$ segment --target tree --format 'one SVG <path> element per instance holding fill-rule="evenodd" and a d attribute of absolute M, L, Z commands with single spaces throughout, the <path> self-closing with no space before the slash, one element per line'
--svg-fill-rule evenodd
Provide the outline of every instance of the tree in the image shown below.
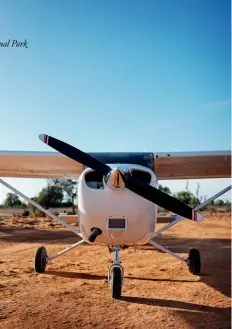
<path fill-rule="evenodd" d="M 52 185 L 48 184 L 48 186 L 42 189 L 38 196 L 33 199 L 43 207 L 46 208 L 54 207 L 58 207 L 62 205 L 63 197 L 63 191 L 61 186 L 57 185 Z"/>
<path fill-rule="evenodd" d="M 231 202 L 229 200 L 225 200 L 224 205 L 225 206 L 227 211 L 231 212 Z"/>
<path fill-rule="evenodd" d="M 13 193 L 7 193 L 7 194 L 6 198 L 4 202 L 4 206 L 7 207 L 12 208 L 21 207 L 25 206 L 21 201 L 18 196 L 19 195 L 17 195 Z"/>
<path fill-rule="evenodd" d="M 192 196 L 190 192 L 188 191 L 181 191 L 176 193 L 175 194 L 174 192 L 173 197 L 184 203 L 188 205 L 191 205 L 192 201 Z"/>
<path fill-rule="evenodd" d="M 77 195 L 77 183 L 76 181 L 61 179 L 50 179 L 48 180 L 47 181 L 47 186 L 41 190 L 41 191 L 38 195 L 33 198 L 32 199 L 38 203 L 43 207 L 46 208 L 66 206 L 72 206 L 73 210 L 73 214 L 75 211 L 75 199 Z M 29 207 L 34 213 L 35 211 L 35 207 L 30 205 Z M 64 201 L 64 196 L 67 195 L 68 199 L 67 201 Z"/>
<path fill-rule="evenodd" d="M 215 205 L 220 207 L 225 205 L 224 201 L 220 199 L 216 201 L 215 200 Z"/>
<path fill-rule="evenodd" d="M 193 194 L 193 193 L 189 191 L 188 186 L 188 182 L 187 180 L 186 189 L 190 195 L 191 197 L 191 202 L 188 204 L 193 208 L 194 208 L 202 203 L 206 200 L 206 196 L 203 196 L 205 197 L 199 195 L 200 185 L 201 184 L 197 183 L 197 188 L 195 194 Z"/>
<path fill-rule="evenodd" d="M 66 194 L 68 197 L 69 201 L 71 201 L 72 206 L 72 210 L 74 214 L 75 212 L 75 200 L 77 196 L 77 182 L 72 180 L 67 180 L 61 179 L 58 184 Z"/>
<path fill-rule="evenodd" d="M 162 186 L 160 183 L 158 186 L 158 189 L 165 193 L 170 195 L 171 194 L 171 190 L 167 187 L 166 186 Z"/>

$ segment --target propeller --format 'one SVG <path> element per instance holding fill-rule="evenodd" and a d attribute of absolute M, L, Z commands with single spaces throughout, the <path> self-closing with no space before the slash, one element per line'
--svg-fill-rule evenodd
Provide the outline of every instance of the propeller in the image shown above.
<path fill-rule="evenodd" d="M 191 220 L 198 221 L 202 221 L 203 217 L 198 213 L 190 207 L 173 197 L 150 185 L 136 180 L 128 173 L 124 174 L 121 170 L 117 172 L 123 180 L 126 188 L 146 199 L 172 212 Z M 103 163 L 95 158 L 84 152 L 68 144 L 53 137 L 43 134 L 39 135 L 40 140 L 59 152 L 76 161 L 102 174 L 106 177 L 112 170 L 109 166 Z"/>
<path fill-rule="evenodd" d="M 40 140 L 59 152 L 76 161 L 104 175 L 105 176 L 111 171 L 110 167 L 104 164 L 95 158 L 84 152 L 68 144 L 53 137 L 44 134 L 40 134 L 39 137 Z"/>

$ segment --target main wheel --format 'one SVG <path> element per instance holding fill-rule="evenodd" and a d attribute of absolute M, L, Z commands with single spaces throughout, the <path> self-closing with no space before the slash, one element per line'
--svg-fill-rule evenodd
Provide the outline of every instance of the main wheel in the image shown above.
<path fill-rule="evenodd" d="M 46 257 L 47 259 L 47 252 L 46 248 L 42 246 L 43 247 L 38 248 L 35 257 L 35 271 L 39 273 L 43 273 L 45 271 L 47 262 Z"/>
<path fill-rule="evenodd" d="M 121 295 L 122 285 L 122 280 L 121 269 L 119 267 L 115 267 L 112 269 L 111 280 L 111 294 L 112 298 L 117 299 L 119 299 Z"/>
<path fill-rule="evenodd" d="M 195 249 L 191 249 L 189 252 L 189 255 L 187 261 L 189 269 L 190 272 L 195 275 L 200 275 L 201 269 L 201 261 L 200 254 L 199 250 Z"/>

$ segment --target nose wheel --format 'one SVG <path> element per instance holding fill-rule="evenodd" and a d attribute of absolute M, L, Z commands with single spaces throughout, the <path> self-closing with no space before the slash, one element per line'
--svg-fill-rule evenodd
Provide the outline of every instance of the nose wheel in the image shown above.
<path fill-rule="evenodd" d="M 110 266 L 108 270 L 108 281 L 110 288 L 112 298 L 116 299 L 120 299 L 121 295 L 122 288 L 124 275 L 124 271 L 122 266 L 119 260 L 119 253 L 120 247 L 112 247 L 111 251 L 114 251 L 114 260 L 112 264 Z"/>
<path fill-rule="evenodd" d="M 111 278 L 110 282 L 110 286 L 111 294 L 112 298 L 117 299 L 119 299 L 121 297 L 122 283 L 122 276 L 121 269 L 117 267 L 114 267 L 112 270 Z"/>

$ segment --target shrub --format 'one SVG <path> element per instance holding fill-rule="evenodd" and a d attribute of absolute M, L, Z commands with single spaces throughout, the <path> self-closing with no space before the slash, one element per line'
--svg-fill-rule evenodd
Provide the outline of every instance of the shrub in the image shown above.
<path fill-rule="evenodd" d="M 46 216 L 44 212 L 39 211 L 35 213 L 35 217 L 45 217 Z"/>
<path fill-rule="evenodd" d="M 22 214 L 23 217 L 28 217 L 30 214 L 29 210 L 25 210 Z"/>

